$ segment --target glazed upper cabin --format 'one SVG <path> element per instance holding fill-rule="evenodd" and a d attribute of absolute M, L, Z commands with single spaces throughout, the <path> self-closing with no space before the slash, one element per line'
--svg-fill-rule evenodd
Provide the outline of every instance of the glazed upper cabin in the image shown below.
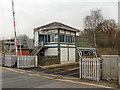
<path fill-rule="evenodd" d="M 54 56 L 58 55 L 61 62 L 64 61 L 75 61 L 76 59 L 76 33 L 80 31 L 80 30 L 74 28 L 61 23 L 55 22 L 48 24 L 34 29 L 34 46 L 36 47 L 40 45 L 43 47 L 42 53 L 40 53 L 40 55 L 47 56 Z"/>

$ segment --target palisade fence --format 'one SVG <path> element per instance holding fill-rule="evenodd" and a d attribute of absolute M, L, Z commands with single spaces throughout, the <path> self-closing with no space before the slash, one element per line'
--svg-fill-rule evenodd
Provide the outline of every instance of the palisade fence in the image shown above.
<path fill-rule="evenodd" d="M 5 64 L 3 65 L 10 67 L 14 67 L 12 66 L 16 65 L 17 61 L 17 56 L 15 55 L 5 55 Z"/>
<path fill-rule="evenodd" d="M 1 53 L 0 56 L 0 66 L 2 66 L 3 65 L 2 58 L 3 57 Z"/>
<path fill-rule="evenodd" d="M 118 79 L 119 82 L 119 86 L 120 84 L 120 55 L 118 58 L 118 75 L 119 81 Z"/>
<path fill-rule="evenodd" d="M 80 68 L 80 74 L 79 75 L 81 80 L 82 78 L 85 79 L 97 81 L 99 81 L 101 77 L 101 73 L 100 64 L 100 58 L 80 58 L 79 62 Z"/>
<path fill-rule="evenodd" d="M 3 66 L 3 65 L 9 67 L 23 68 L 25 68 L 36 67 L 37 65 L 37 56 L 22 56 L 10 55 L 6 55 L 0 54 L 0 65 Z"/>
<path fill-rule="evenodd" d="M 37 65 L 37 56 L 18 56 L 17 63 L 17 68 L 25 68 L 36 67 Z"/>
<path fill-rule="evenodd" d="M 5 62 L 3 61 L 5 61 L 4 54 L 0 54 L 0 66 L 3 66 Z"/>

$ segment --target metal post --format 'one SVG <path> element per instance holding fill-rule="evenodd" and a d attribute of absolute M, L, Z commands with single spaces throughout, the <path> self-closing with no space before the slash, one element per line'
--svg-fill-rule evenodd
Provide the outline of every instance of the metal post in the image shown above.
<path fill-rule="evenodd" d="M 11 54 L 11 43 L 10 41 L 9 53 L 10 56 Z"/>
<path fill-rule="evenodd" d="M 20 43 L 20 55 L 22 55 L 21 44 L 21 40 Z"/>

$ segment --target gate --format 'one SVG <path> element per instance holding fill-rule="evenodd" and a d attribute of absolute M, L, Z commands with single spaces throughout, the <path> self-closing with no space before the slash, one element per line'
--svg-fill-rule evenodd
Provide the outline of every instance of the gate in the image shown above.
<path fill-rule="evenodd" d="M 25 68 L 36 67 L 37 63 L 37 56 L 18 56 L 17 63 L 17 68 Z"/>
<path fill-rule="evenodd" d="M 0 54 L 0 66 L 2 66 L 6 63 L 4 61 L 5 57 L 4 59 L 4 54 Z"/>
<path fill-rule="evenodd" d="M 5 55 L 5 66 L 7 66 L 11 67 L 16 65 L 17 60 L 17 56 L 15 55 Z"/>
<path fill-rule="evenodd" d="M 26 68 L 35 67 L 37 66 L 37 56 L 20 56 L 12 55 L 8 55 L 0 54 L 0 67 L 2 65 L 10 67 L 22 68 Z"/>
<path fill-rule="evenodd" d="M 100 58 L 80 58 L 79 62 L 80 68 L 80 76 L 79 74 L 81 80 L 83 77 L 85 79 L 97 81 L 99 81 L 101 77 L 100 64 Z"/>

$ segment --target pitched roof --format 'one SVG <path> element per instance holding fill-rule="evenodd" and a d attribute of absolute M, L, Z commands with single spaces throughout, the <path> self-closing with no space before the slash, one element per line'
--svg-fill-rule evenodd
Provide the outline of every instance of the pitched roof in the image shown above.
<path fill-rule="evenodd" d="M 80 30 L 69 26 L 58 22 L 53 22 L 51 23 L 50 23 L 46 25 L 41 26 L 34 29 L 34 31 L 43 30 L 49 30 L 54 29 L 58 29 L 58 28 L 67 30 L 72 31 L 79 32 Z"/>

